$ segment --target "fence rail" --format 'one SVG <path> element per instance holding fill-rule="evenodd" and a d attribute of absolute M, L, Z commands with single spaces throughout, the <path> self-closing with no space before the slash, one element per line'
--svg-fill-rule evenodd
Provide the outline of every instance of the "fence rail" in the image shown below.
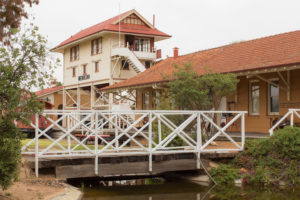
<path fill-rule="evenodd" d="M 289 124 L 290 126 L 294 126 L 294 124 L 295 116 L 299 118 L 300 120 L 300 109 L 289 109 L 289 111 L 274 124 L 269 130 L 270 135 L 273 135 L 274 134 L 274 130 L 279 127 L 283 123 L 288 120 L 288 117 L 290 117 Z"/>
<path fill-rule="evenodd" d="M 38 161 L 40 158 L 55 157 L 71 157 L 90 156 L 95 158 L 95 174 L 98 175 L 98 160 L 100 156 L 115 155 L 147 155 L 149 158 L 149 171 L 152 171 L 152 156 L 159 154 L 184 153 L 193 153 L 197 154 L 197 167 L 200 168 L 200 154 L 204 152 L 219 152 L 240 151 L 244 149 L 245 135 L 245 111 L 173 111 L 161 110 L 141 111 L 137 110 L 133 111 L 108 111 L 104 110 L 80 111 L 58 110 L 45 110 L 40 116 L 36 114 L 35 119 L 31 124 L 35 131 L 35 137 L 22 147 L 22 154 L 30 154 L 35 156 L 35 164 L 36 176 L 38 176 Z M 229 148 L 222 148 L 212 145 L 215 140 L 221 136 L 225 138 L 232 144 Z M 233 130 L 237 133 L 237 127 L 240 134 L 241 141 L 237 142 L 230 136 L 229 131 Z M 37 125 L 42 117 L 47 124 L 47 128 L 42 128 Z M 50 133 L 54 131 L 58 131 L 62 134 L 57 138 L 52 137 Z M 39 143 L 43 139 L 49 141 L 41 148 Z M 93 145 L 88 145 L 87 142 L 90 138 L 94 138 Z M 76 133 L 80 133 L 85 136 L 80 139 L 76 137 Z M 213 134 L 208 136 L 208 130 Z"/>

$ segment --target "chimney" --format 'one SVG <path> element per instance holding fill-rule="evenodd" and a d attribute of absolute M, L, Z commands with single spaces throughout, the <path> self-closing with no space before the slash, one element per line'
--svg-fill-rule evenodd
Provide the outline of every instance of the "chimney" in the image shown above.
<path fill-rule="evenodd" d="M 155 14 L 153 14 L 153 27 L 155 27 Z"/>
<path fill-rule="evenodd" d="M 179 48 L 178 47 L 174 47 L 173 50 L 173 57 L 175 60 L 178 56 L 179 52 Z"/>
<path fill-rule="evenodd" d="M 51 82 L 50 83 L 51 87 L 55 87 L 56 85 L 56 78 L 51 78 Z"/>

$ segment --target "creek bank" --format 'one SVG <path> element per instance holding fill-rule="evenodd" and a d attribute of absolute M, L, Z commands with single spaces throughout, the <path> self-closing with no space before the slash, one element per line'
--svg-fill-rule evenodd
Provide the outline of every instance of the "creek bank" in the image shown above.
<path fill-rule="evenodd" d="M 210 172 L 215 181 L 219 184 L 251 185 L 263 186 L 276 186 L 280 187 L 285 186 L 295 186 L 300 185 L 300 128 L 294 127 L 285 127 L 284 129 L 280 129 L 275 132 L 275 134 L 268 138 L 264 139 L 247 140 L 245 146 L 245 150 L 241 152 L 230 162 L 220 164 L 218 168 L 213 168 Z"/>
<path fill-rule="evenodd" d="M 41 200 L 58 200 L 62 199 L 66 200 L 70 199 L 71 200 L 77 200 L 81 199 L 82 193 L 80 190 L 66 183 L 65 181 L 56 179 L 56 178 L 50 175 L 46 175 L 40 174 L 40 178 L 36 178 L 34 174 L 26 162 L 27 161 L 22 160 L 18 181 L 14 182 L 12 186 L 5 190 L 0 189 L 0 199 L 21 200 L 30 200 L 34 199 Z"/>

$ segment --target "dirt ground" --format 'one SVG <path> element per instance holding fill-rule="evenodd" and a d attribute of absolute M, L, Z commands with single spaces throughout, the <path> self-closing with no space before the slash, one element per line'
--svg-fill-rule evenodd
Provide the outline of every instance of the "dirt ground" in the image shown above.
<path fill-rule="evenodd" d="M 4 191 L 0 188 L 0 200 L 9 200 L 7 199 L 16 200 L 49 200 L 54 197 L 61 194 L 65 193 L 67 185 L 62 181 L 58 180 L 53 177 L 49 176 L 41 176 L 38 178 L 35 177 L 33 172 L 26 166 L 26 163 L 22 162 L 21 173 L 20 171 L 19 181 L 14 183 L 11 187 Z"/>

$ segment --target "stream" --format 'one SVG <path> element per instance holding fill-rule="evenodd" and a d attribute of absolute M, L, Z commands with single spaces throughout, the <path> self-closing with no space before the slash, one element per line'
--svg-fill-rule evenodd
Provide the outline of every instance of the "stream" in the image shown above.
<path fill-rule="evenodd" d="M 243 188 L 232 186 L 204 186 L 194 183 L 181 180 L 165 180 L 161 178 L 148 178 L 144 179 L 141 179 L 117 181 L 98 181 L 98 184 L 83 183 L 75 185 L 83 190 L 83 200 L 205 200 L 216 200 L 243 199 L 248 200 L 252 199 L 259 200 L 300 200 L 300 188 L 290 188 L 280 189 L 276 188 L 270 189 L 261 189 L 250 187 Z"/>

